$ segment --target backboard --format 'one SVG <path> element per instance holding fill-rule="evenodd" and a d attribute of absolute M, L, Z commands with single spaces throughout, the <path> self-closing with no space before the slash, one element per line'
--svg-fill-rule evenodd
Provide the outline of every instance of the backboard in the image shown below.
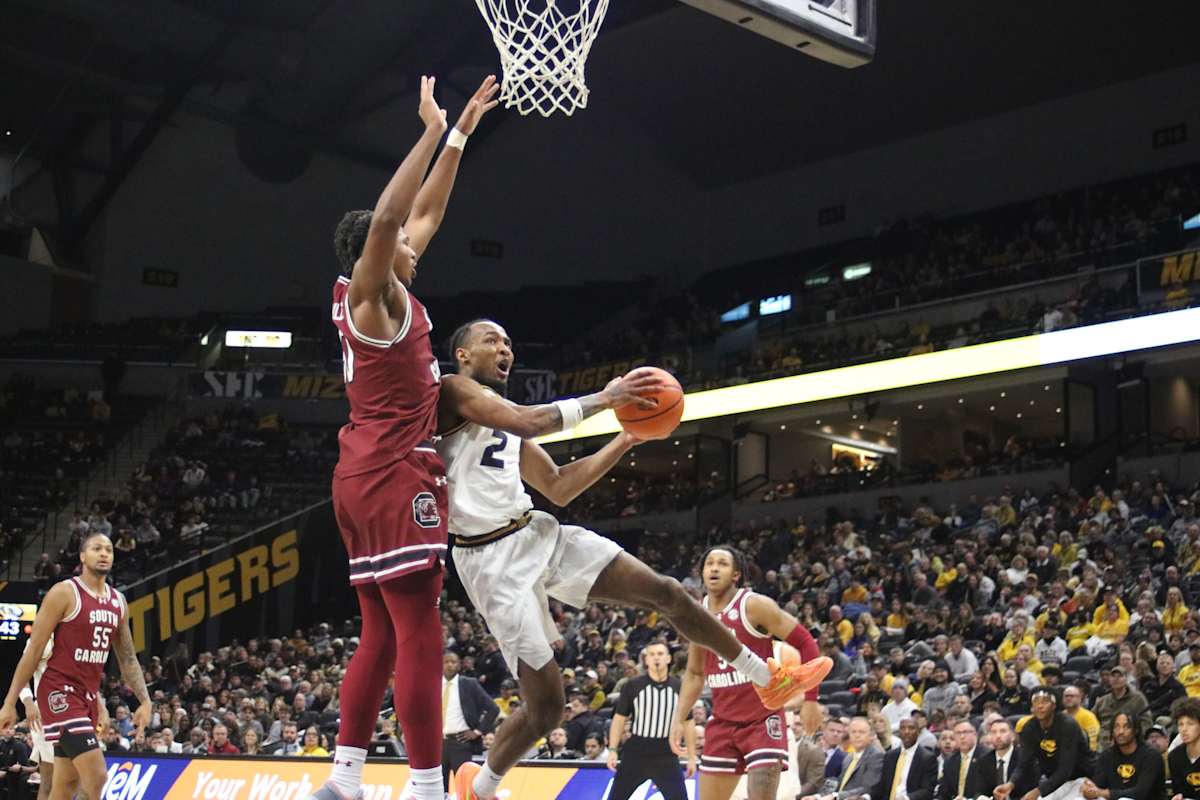
<path fill-rule="evenodd" d="M 687 4 L 821 60 L 845 67 L 856 67 L 870 62 L 874 58 L 876 37 L 876 0 L 680 0 Z"/>

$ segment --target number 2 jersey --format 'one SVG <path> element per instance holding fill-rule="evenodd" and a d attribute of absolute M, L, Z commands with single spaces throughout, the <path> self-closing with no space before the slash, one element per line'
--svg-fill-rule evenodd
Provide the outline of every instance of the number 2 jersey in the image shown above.
<path fill-rule="evenodd" d="M 486 534 L 503 527 L 532 509 L 533 503 L 522 482 L 520 470 L 520 456 L 522 441 L 519 437 L 464 421 L 460 426 L 442 434 L 436 446 L 446 466 L 449 494 L 449 532 L 464 538 Z M 484 393 L 496 394 L 491 389 L 484 387 Z"/>
<path fill-rule="evenodd" d="M 363 335 L 355 326 L 351 317 L 348 299 L 349 279 L 341 275 L 333 285 L 332 320 L 338 332 L 343 355 L 343 372 L 351 417 L 339 434 L 340 456 L 334 473 L 343 478 L 380 469 L 408 456 L 414 448 L 432 438 L 436 425 L 440 372 L 431 344 L 432 323 L 424 306 L 406 289 L 401 289 L 401 301 L 408 307 L 404 322 L 393 340 L 382 340 Z"/>

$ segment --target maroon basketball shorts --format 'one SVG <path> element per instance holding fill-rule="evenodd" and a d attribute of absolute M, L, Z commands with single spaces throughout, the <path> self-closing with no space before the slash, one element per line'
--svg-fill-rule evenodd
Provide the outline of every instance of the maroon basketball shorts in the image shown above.
<path fill-rule="evenodd" d="M 720 774 L 743 774 L 749 770 L 779 764 L 786 770 L 788 761 L 786 729 L 782 713 L 774 713 L 764 719 L 749 723 L 740 723 L 711 719 L 705 729 L 705 745 L 701 760 L 700 771 Z"/>
<path fill-rule="evenodd" d="M 380 583 L 441 564 L 447 551 L 448 488 L 444 465 L 432 444 L 423 443 L 405 457 L 383 468 L 352 476 L 333 477 L 333 509 L 349 556 L 351 584 Z"/>

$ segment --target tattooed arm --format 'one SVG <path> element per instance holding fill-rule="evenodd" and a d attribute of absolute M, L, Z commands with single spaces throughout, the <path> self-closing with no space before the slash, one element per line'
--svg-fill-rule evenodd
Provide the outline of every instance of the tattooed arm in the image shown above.
<path fill-rule="evenodd" d="M 122 619 L 114 649 L 122 677 L 127 686 L 131 688 L 138 699 L 139 705 L 132 718 L 137 730 L 141 731 L 149 724 L 152 706 L 143 671 L 135 650 L 127 614 Z"/>

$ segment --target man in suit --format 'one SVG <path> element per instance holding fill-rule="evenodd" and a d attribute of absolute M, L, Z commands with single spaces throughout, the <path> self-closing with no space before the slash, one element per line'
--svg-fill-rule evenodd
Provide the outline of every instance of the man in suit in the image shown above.
<path fill-rule="evenodd" d="M 846 759 L 833 791 L 805 796 L 802 800 L 861 800 L 864 796 L 868 796 L 879 780 L 882 770 L 884 755 L 882 751 L 875 743 L 875 735 L 868 720 L 863 717 L 854 717 L 848 727 L 850 745 L 854 750 Z"/>
<path fill-rule="evenodd" d="M 830 717 L 824 724 L 820 745 L 824 753 L 825 759 L 825 778 L 834 779 L 840 776 L 847 755 L 842 746 L 846 737 L 846 726 L 840 718 Z"/>
<path fill-rule="evenodd" d="M 484 734 L 490 732 L 499 713 L 499 708 L 476 679 L 460 675 L 460 657 L 452 651 L 445 651 L 443 659 L 442 702 L 443 722 L 443 750 L 442 765 L 444 789 L 448 791 L 450 773 L 471 760 L 474 755 L 481 752 L 481 739 Z"/>
<path fill-rule="evenodd" d="M 920 729 L 914 718 L 900 720 L 899 733 L 902 748 L 894 748 L 885 755 L 880 778 L 870 793 L 871 800 L 933 800 L 937 780 L 937 756 L 930 750 L 918 744 Z"/>
<path fill-rule="evenodd" d="M 825 765 L 826 755 L 821 746 L 805 738 L 802 726 L 798 721 L 792 724 L 798 741 L 796 758 L 797 768 L 797 778 L 800 784 L 800 791 L 797 797 L 801 797 L 820 792 L 826 782 L 825 771 Z"/>
<path fill-rule="evenodd" d="M 937 795 L 938 800 L 972 799 L 982 796 L 990 798 L 997 783 L 995 768 L 996 762 L 992 750 L 978 743 L 976 730 L 969 721 L 964 720 L 957 723 L 954 729 L 957 751 L 947 760 Z"/>
<path fill-rule="evenodd" d="M 1004 717 L 998 717 L 985 726 L 986 742 L 992 749 L 992 756 L 990 762 L 995 771 L 995 779 L 998 786 L 1007 783 L 1009 778 L 1014 772 L 1019 760 L 1015 745 L 1015 735 L 1012 725 Z"/>

